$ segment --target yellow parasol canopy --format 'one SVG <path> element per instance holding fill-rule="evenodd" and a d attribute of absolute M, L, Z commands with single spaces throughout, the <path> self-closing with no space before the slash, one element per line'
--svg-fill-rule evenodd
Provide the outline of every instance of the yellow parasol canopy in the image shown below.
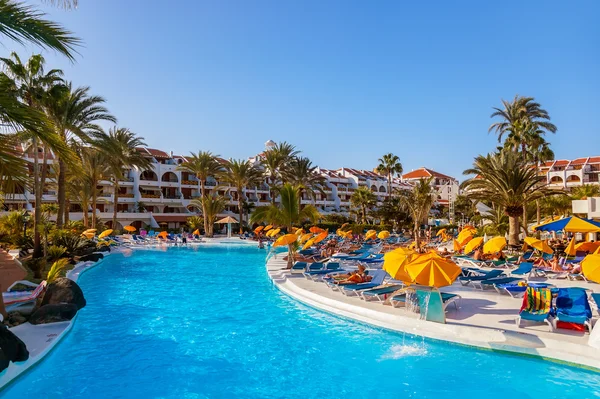
<path fill-rule="evenodd" d="M 312 238 L 306 242 L 304 246 L 303 245 L 303 249 L 307 249 L 311 247 L 314 243 L 314 241 L 316 237 L 314 237 Z"/>
<path fill-rule="evenodd" d="M 538 250 L 539 250 L 544 253 L 551 254 L 554 252 L 552 248 L 550 248 L 546 242 L 535 238 L 536 237 L 527 237 L 523 240 L 527 245 Z"/>
<path fill-rule="evenodd" d="M 376 236 L 380 239 L 385 239 L 389 237 L 390 237 L 390 235 L 389 231 L 385 230 L 383 230 Z"/>
<path fill-rule="evenodd" d="M 600 255 L 596 254 L 592 254 L 585 257 L 581 263 L 582 269 L 583 274 L 587 279 L 595 282 L 600 283 Z"/>
<path fill-rule="evenodd" d="M 268 236 L 273 237 L 278 234 L 281 230 L 280 228 L 276 228 L 276 229 L 270 231 L 270 235 Z"/>
<path fill-rule="evenodd" d="M 580 243 L 575 246 L 576 251 L 584 251 L 590 253 L 592 253 L 596 251 L 600 246 L 600 242 L 591 242 L 587 241 L 589 242 L 584 242 Z"/>
<path fill-rule="evenodd" d="M 436 234 L 436 236 L 440 236 L 444 234 L 445 234 L 446 230 L 447 229 L 443 228 L 439 230 L 438 230 Z"/>
<path fill-rule="evenodd" d="M 298 228 L 294 233 L 298 236 L 300 236 L 304 234 L 304 230 L 302 228 Z"/>
<path fill-rule="evenodd" d="M 95 234 L 95 233 L 92 232 L 90 233 L 83 232 L 81 235 L 81 237 L 87 237 L 85 238 L 90 239 L 94 238 Z"/>
<path fill-rule="evenodd" d="M 565 253 L 569 256 L 575 256 L 576 254 L 576 248 L 575 250 L 576 241 L 574 235 L 572 239 L 570 242 L 567 247 L 566 246 Z"/>
<path fill-rule="evenodd" d="M 136 227 L 129 225 L 126 226 L 125 225 L 123 229 L 127 231 L 128 232 L 134 232 L 138 229 Z"/>
<path fill-rule="evenodd" d="M 167 231 L 161 231 L 157 236 L 159 237 L 166 238 L 168 234 Z"/>
<path fill-rule="evenodd" d="M 195 229 L 197 230 L 194 230 L 192 234 L 195 235 L 200 235 L 200 233 L 199 229 Z"/>
<path fill-rule="evenodd" d="M 112 235 L 113 229 L 108 229 L 106 230 L 101 233 L 100 233 L 98 237 L 100 238 L 104 238 L 110 235 L 111 233 Z"/>
<path fill-rule="evenodd" d="M 453 250 L 456 254 L 457 253 L 460 251 L 461 247 L 459 243 L 455 238 L 453 241 Z"/>
<path fill-rule="evenodd" d="M 299 242 L 302 243 L 306 242 L 308 240 L 312 237 L 313 237 L 313 233 L 308 233 L 304 234 L 300 237 Z"/>
<path fill-rule="evenodd" d="M 600 247 L 598 247 L 598 249 L 593 253 L 596 255 L 600 255 Z"/>
<path fill-rule="evenodd" d="M 384 261 L 383 268 L 392 278 L 409 283 L 413 281 L 406 271 L 405 267 L 410 261 L 415 254 L 415 252 L 409 249 L 401 247 L 389 252 L 384 255 Z"/>
<path fill-rule="evenodd" d="M 328 235 L 328 233 L 327 231 L 323 231 L 314 238 L 314 242 L 315 244 L 320 242 L 325 239 Z"/>
<path fill-rule="evenodd" d="M 367 240 L 374 239 L 377 235 L 376 231 L 372 230 L 371 230 L 367 232 L 365 236 L 365 240 Z"/>
<path fill-rule="evenodd" d="M 273 247 L 283 246 L 284 245 L 288 245 L 294 242 L 299 238 L 296 234 L 287 234 L 280 237 L 274 242 Z"/>
<path fill-rule="evenodd" d="M 462 272 L 461 268 L 453 262 L 434 253 L 429 253 L 415 256 L 405 267 L 406 271 L 410 277 L 412 281 L 418 284 L 433 287 L 441 287 L 451 285 L 454 281 Z"/>
<path fill-rule="evenodd" d="M 268 231 L 268 230 L 272 229 L 273 226 L 272 225 L 268 225 L 264 227 L 264 231 Z"/>
<path fill-rule="evenodd" d="M 263 225 L 259 226 L 254 229 L 254 233 L 258 234 L 261 231 L 265 228 L 265 226 L 261 226 Z"/>
<path fill-rule="evenodd" d="M 97 229 L 88 229 L 83 232 L 85 234 L 92 233 L 96 233 L 97 231 Z"/>
<path fill-rule="evenodd" d="M 483 244 L 484 238 L 485 237 L 476 237 L 474 238 L 468 242 L 464 249 L 464 253 L 467 254 L 472 252 L 476 249 L 482 244 Z"/>
<path fill-rule="evenodd" d="M 507 244 L 505 237 L 501 236 L 496 236 L 487 241 L 484 245 L 483 250 L 484 254 L 492 254 L 497 253 L 503 250 Z"/>

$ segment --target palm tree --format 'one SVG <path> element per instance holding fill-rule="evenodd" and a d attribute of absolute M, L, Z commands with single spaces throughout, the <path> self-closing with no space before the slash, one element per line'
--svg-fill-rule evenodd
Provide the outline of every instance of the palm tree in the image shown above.
<path fill-rule="evenodd" d="M 103 132 L 97 121 L 107 121 L 116 123 L 116 118 L 109 114 L 108 110 L 103 106 L 105 99 L 99 96 L 89 95 L 89 87 L 81 87 L 74 89 L 69 81 L 63 86 L 53 91 L 49 97 L 46 106 L 47 112 L 55 128 L 57 135 L 66 145 L 76 140 L 89 144 L 93 138 L 100 137 Z M 62 157 L 58 157 L 58 188 L 57 197 L 59 208 L 57 216 L 57 226 L 62 227 L 64 219 L 68 219 L 68 210 L 65 206 L 66 202 L 65 191 L 67 172 L 67 164 Z"/>
<path fill-rule="evenodd" d="M 402 174 L 403 168 L 399 157 L 391 153 L 389 153 L 378 159 L 379 164 L 376 169 L 379 174 L 387 176 L 388 184 L 388 193 L 391 198 L 392 191 L 392 179 L 395 174 Z"/>
<path fill-rule="evenodd" d="M 44 19 L 45 14 L 35 9 L 20 2 L 9 0 L 0 0 L 0 34 L 21 44 L 31 43 L 46 48 L 55 50 L 61 53 L 71 60 L 74 59 L 75 48 L 80 45 L 81 41 L 59 25 L 57 23 Z"/>
<path fill-rule="evenodd" d="M 504 209 L 509 218 L 509 245 L 519 245 L 519 218 L 524 215 L 523 209 L 528 203 L 547 196 L 556 194 L 542 183 L 543 177 L 539 176 L 536 170 L 522 160 L 520 156 L 512 151 L 504 150 L 498 153 L 476 157 L 472 168 L 464 171 L 464 175 L 475 175 L 476 177 L 469 179 L 462 183 L 461 188 L 467 191 L 468 198 L 490 202 Z"/>
<path fill-rule="evenodd" d="M 213 237 L 214 231 L 214 223 L 216 222 L 218 215 L 224 211 L 228 202 L 224 197 L 212 194 L 211 196 L 207 194 L 200 200 L 195 199 L 190 201 L 190 205 L 202 210 L 205 229 L 205 233 L 206 237 Z"/>
<path fill-rule="evenodd" d="M 188 216 L 186 223 L 188 226 L 192 231 L 199 230 L 204 227 L 203 217 L 194 216 L 190 216 L 189 218 Z M 198 204 L 200 208 L 201 208 L 201 204 Z M 193 201 L 199 202 L 201 202 L 197 200 Z"/>
<path fill-rule="evenodd" d="M 436 200 L 437 195 L 437 191 L 433 188 L 431 184 L 433 177 L 427 179 L 421 178 L 413 187 L 411 191 L 403 190 L 401 198 L 405 206 L 406 206 L 413 221 L 413 230 L 416 248 L 420 248 L 420 236 L 419 232 L 421 223 L 427 222 L 428 216 Z"/>
<path fill-rule="evenodd" d="M 326 178 L 317 172 L 317 167 L 312 165 L 312 163 L 307 157 L 296 157 L 291 160 L 286 168 L 282 172 L 283 180 L 299 188 L 299 201 L 301 201 L 303 193 L 307 192 L 309 196 L 315 199 L 317 191 L 324 195 L 324 189 L 327 184 Z"/>
<path fill-rule="evenodd" d="M 84 223 L 87 227 L 87 213 L 88 205 L 87 198 L 90 199 L 92 211 L 92 221 L 91 225 L 94 229 L 97 224 L 97 216 L 96 212 L 97 206 L 97 201 L 99 193 L 97 188 L 99 181 L 111 173 L 110 160 L 110 156 L 98 148 L 94 147 L 85 147 L 81 149 L 81 166 L 82 172 L 81 176 L 84 181 L 84 185 L 89 185 L 89 188 L 82 187 L 80 192 L 82 197 L 87 197 L 85 203 L 81 202 L 84 214 Z M 76 176 L 72 176 L 71 180 L 81 180 Z M 67 216 L 68 212 L 64 214 Z M 115 204 L 117 203 L 115 199 Z"/>
<path fill-rule="evenodd" d="M 299 154 L 294 145 L 282 141 L 264 152 L 262 162 L 270 180 L 270 185 L 273 189 L 276 189 L 278 184 L 286 182 L 286 181 L 283 175 L 287 165 Z M 274 205 L 275 199 L 274 190 L 271 193 L 271 201 Z"/>
<path fill-rule="evenodd" d="M 123 168 L 134 168 L 145 169 L 150 167 L 151 161 L 140 153 L 136 147 L 141 147 L 146 145 L 143 137 L 139 137 L 127 128 L 119 128 L 115 126 L 109 130 L 109 133 L 101 138 L 99 144 L 103 151 L 105 152 L 113 182 L 114 191 L 112 228 L 116 230 L 117 222 L 118 203 L 119 193 L 119 179 L 123 178 Z"/>
<path fill-rule="evenodd" d="M 206 188 L 206 181 L 210 176 L 214 177 L 219 175 L 223 171 L 223 167 L 219 161 L 218 162 L 219 155 L 215 155 L 208 151 L 200 151 L 196 154 L 192 152 L 190 156 L 186 157 L 186 161 L 178 165 L 177 169 L 189 172 L 194 174 L 200 182 L 201 190 L 201 197 L 203 198 L 208 196 Z M 204 218 L 204 228 L 205 232 L 208 232 L 208 221 L 206 217 L 207 213 L 205 209 L 202 209 L 202 213 Z M 201 206 L 202 201 L 199 201 Z"/>
<path fill-rule="evenodd" d="M 541 108 L 541 105 L 535 101 L 533 97 L 523 97 L 516 95 L 512 102 L 502 100 L 503 108 L 494 108 L 491 118 L 500 117 L 501 121 L 493 123 L 488 130 L 488 132 L 494 131 L 498 136 L 498 142 L 500 142 L 505 134 L 507 135 L 506 144 L 517 152 L 520 148 L 524 156 L 531 137 L 537 135 L 542 136 L 547 132 L 556 133 L 557 127 L 550 122 L 550 117 L 547 111 Z"/>
<path fill-rule="evenodd" d="M 243 191 L 245 187 L 255 187 L 263 181 L 263 171 L 256 165 L 252 164 L 247 160 L 231 160 L 231 158 L 225 166 L 225 170 L 219 176 L 219 180 L 225 183 L 228 183 L 236 189 L 239 215 L 239 233 L 243 234 L 243 209 L 244 195 Z"/>
<path fill-rule="evenodd" d="M 583 200 L 588 198 L 600 196 L 600 187 L 596 185 L 586 184 L 578 187 L 573 187 L 571 193 L 571 198 L 575 200 Z"/>
<path fill-rule="evenodd" d="M 314 223 L 319 219 L 320 215 L 316 208 L 312 205 L 308 205 L 301 209 L 298 204 L 299 188 L 287 183 L 286 183 L 278 190 L 281 200 L 279 204 L 272 204 L 268 206 L 257 207 L 253 213 L 250 219 L 252 223 L 266 222 L 270 224 L 285 227 L 289 233 L 292 231 L 292 227 L 297 226 L 303 222 L 307 221 Z M 289 253 L 288 258 L 288 268 L 291 268 L 293 264 L 293 256 L 294 248 L 292 244 L 288 244 Z"/>
<path fill-rule="evenodd" d="M 353 206 L 360 209 L 361 221 L 362 225 L 367 223 L 367 209 L 372 207 L 376 205 L 376 196 L 369 188 L 365 187 L 358 187 L 354 192 L 350 198 L 350 201 Z"/>
<path fill-rule="evenodd" d="M 7 82 L 7 86 L 17 99 L 21 102 L 33 113 L 39 114 L 40 120 L 44 119 L 41 112 L 44 103 L 51 89 L 62 82 L 62 72 L 58 70 L 51 70 L 46 73 L 44 69 L 45 59 L 39 54 L 31 56 L 26 65 L 22 63 L 20 58 L 14 51 L 9 58 L 0 58 L 0 62 L 5 66 L 5 72 L 0 73 L 1 79 Z M 42 195 L 44 187 L 39 174 L 39 158 L 38 149 L 41 143 L 53 147 L 57 153 L 64 150 L 56 136 L 51 130 L 48 124 L 43 121 L 40 125 L 30 130 L 26 130 L 22 133 L 23 138 L 31 139 L 33 147 L 34 167 L 33 166 L 35 201 L 37 208 L 42 202 Z M 34 255 L 35 259 L 41 255 L 41 241 L 37 226 L 41 221 L 41 212 L 36 212 L 34 216 Z M 0 1 L 0 13 L 3 8 Z"/>
<path fill-rule="evenodd" d="M 508 216 L 506 214 L 504 208 L 497 206 L 493 206 L 489 212 L 484 215 L 482 215 L 482 219 L 488 222 L 484 224 L 483 229 L 484 234 L 496 235 L 500 235 L 504 236 L 509 230 Z"/>
<path fill-rule="evenodd" d="M 540 200 L 540 204 L 543 212 L 546 216 L 556 217 L 554 216 L 566 216 L 570 214 L 572 210 L 572 197 L 561 193 L 553 196 L 546 197 Z"/>

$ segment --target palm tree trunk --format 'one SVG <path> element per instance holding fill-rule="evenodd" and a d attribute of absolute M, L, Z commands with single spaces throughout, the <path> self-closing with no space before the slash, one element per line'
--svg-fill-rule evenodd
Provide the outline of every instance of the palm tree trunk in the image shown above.
<path fill-rule="evenodd" d="M 388 173 L 388 198 L 391 199 L 392 188 L 391 173 L 392 172 Z"/>
<path fill-rule="evenodd" d="M 57 197 L 58 205 L 57 222 L 57 227 L 62 227 L 64 222 L 64 216 L 66 212 L 65 205 L 65 198 L 66 176 L 66 166 L 63 160 L 59 158 L 58 163 L 59 167 L 58 180 L 58 190 Z"/>
<path fill-rule="evenodd" d="M 88 205 L 87 201 L 82 201 L 82 205 L 83 217 L 83 222 L 86 229 L 89 228 L 89 220 L 88 209 Z"/>
<path fill-rule="evenodd" d="M 97 198 L 97 182 L 94 178 L 91 183 L 92 185 L 92 228 L 96 228 L 97 218 L 96 214 Z M 87 209 L 85 211 L 87 214 Z"/>
<path fill-rule="evenodd" d="M 527 209 L 526 205 L 523 205 L 523 211 L 522 224 L 524 232 L 524 236 L 525 238 L 528 234 L 528 218 Z"/>
<path fill-rule="evenodd" d="M 202 212 L 203 216 L 204 226 L 205 235 L 209 236 L 208 223 L 205 206 L 204 200 L 202 200 Z M 201 194 L 202 198 L 204 198 L 206 194 L 205 182 L 204 181 L 199 175 L 198 178 L 200 180 L 201 184 Z"/>
<path fill-rule="evenodd" d="M 541 222 L 541 210 L 540 199 L 536 200 L 536 220 L 537 224 L 540 224 Z"/>
<path fill-rule="evenodd" d="M 415 220 L 414 223 L 414 230 L 415 244 L 415 248 L 417 251 L 420 247 L 419 227 L 419 222 Z"/>
<path fill-rule="evenodd" d="M 241 190 L 239 191 L 238 192 L 238 198 L 239 218 L 239 233 L 240 235 L 243 234 L 243 229 L 242 225 L 243 221 L 243 207 L 241 194 Z"/>
<path fill-rule="evenodd" d="M 39 171 L 38 148 L 38 142 L 37 138 L 33 138 L 34 156 L 34 176 L 35 198 L 34 228 L 34 243 L 33 258 L 39 258 L 42 254 L 41 245 L 41 241 L 40 232 L 38 231 L 38 227 L 41 221 L 41 213 L 42 195 L 43 187 L 39 178 Z"/>
<path fill-rule="evenodd" d="M 518 246 L 519 244 L 519 220 L 518 216 L 510 216 L 509 214 L 509 240 L 508 244 L 514 246 Z"/>
<path fill-rule="evenodd" d="M 118 191 L 119 187 L 118 180 L 118 176 L 114 175 L 114 202 L 113 211 L 112 226 L 114 230 L 116 227 L 117 222 L 118 202 Z"/>
<path fill-rule="evenodd" d="M 362 219 L 362 221 L 361 219 L 362 224 L 366 224 L 366 207 L 364 204 L 362 207 L 362 216 L 361 214 Z"/>
<path fill-rule="evenodd" d="M 70 207 L 70 201 L 68 197 L 66 197 L 65 200 L 65 204 L 64 221 L 64 225 L 68 225 L 68 224 L 70 221 L 70 211 L 69 213 Z"/>

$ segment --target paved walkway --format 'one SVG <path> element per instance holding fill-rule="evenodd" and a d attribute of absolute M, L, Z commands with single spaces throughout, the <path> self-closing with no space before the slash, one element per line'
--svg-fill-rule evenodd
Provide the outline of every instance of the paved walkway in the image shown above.
<path fill-rule="evenodd" d="M 6 251 L 0 250 L 0 291 L 3 292 L 11 285 L 16 281 L 24 279 L 27 274 L 20 264 L 11 257 Z"/>

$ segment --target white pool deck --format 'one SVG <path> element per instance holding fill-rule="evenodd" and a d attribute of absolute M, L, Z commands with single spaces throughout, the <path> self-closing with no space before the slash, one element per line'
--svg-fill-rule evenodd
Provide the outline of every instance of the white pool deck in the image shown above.
<path fill-rule="evenodd" d="M 270 259 L 266 265 L 267 271 L 275 286 L 288 295 L 305 304 L 340 316 L 392 330 L 485 349 L 504 351 L 527 355 L 531 355 L 590 368 L 600 371 L 600 348 L 589 346 L 590 334 L 561 329 L 550 332 L 546 324 L 522 322 L 522 329 L 515 325 L 522 299 L 499 294 L 494 290 L 481 291 L 470 287 L 463 287 L 457 282 L 451 286 L 442 288 L 440 291 L 459 294 L 461 298 L 458 310 L 451 303 L 446 314 L 447 324 L 442 324 L 421 320 L 418 315 L 402 307 L 398 308 L 371 301 L 367 302 L 356 296 L 346 296 L 339 292 L 332 290 L 323 283 L 309 280 L 300 274 L 292 274 L 285 269 L 286 263 L 281 255 Z M 563 287 L 570 286 L 584 287 L 600 292 L 600 285 L 578 281 L 551 280 L 552 284 Z M 594 322 L 598 320 L 598 313 L 594 309 Z M 594 338 L 600 331 L 594 331 Z"/>

